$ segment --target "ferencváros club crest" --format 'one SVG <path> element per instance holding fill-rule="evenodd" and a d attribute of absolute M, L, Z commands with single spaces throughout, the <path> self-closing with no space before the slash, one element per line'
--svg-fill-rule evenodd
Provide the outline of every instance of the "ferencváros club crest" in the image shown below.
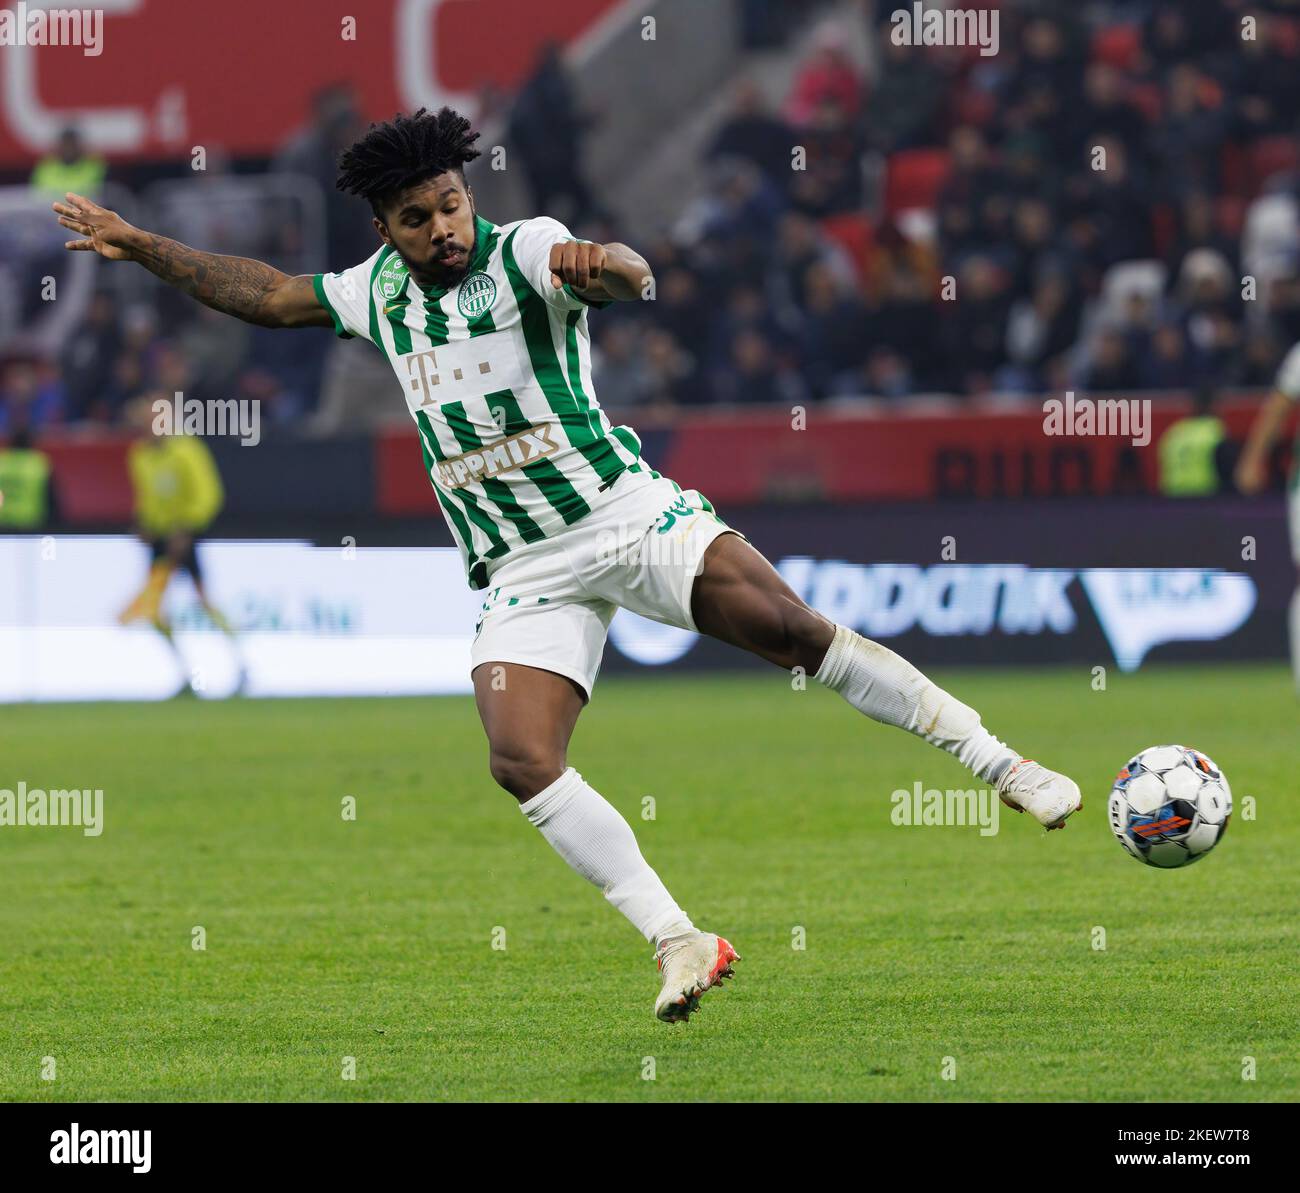
<path fill-rule="evenodd" d="M 457 303 L 460 312 L 465 318 L 470 319 L 480 316 L 493 305 L 496 295 L 496 284 L 488 274 L 481 272 L 475 272 L 465 279 L 460 285 Z"/>

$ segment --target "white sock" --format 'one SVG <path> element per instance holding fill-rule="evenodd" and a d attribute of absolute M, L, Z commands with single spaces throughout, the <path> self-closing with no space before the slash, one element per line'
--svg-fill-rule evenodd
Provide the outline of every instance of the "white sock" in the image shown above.
<path fill-rule="evenodd" d="M 615 808 L 582 779 L 572 766 L 550 785 L 520 806 L 520 810 L 576 872 L 600 888 L 608 901 L 624 914 L 647 939 L 653 941 L 694 931 L 694 927 L 641 854 L 631 827 Z"/>
<path fill-rule="evenodd" d="M 931 682 L 923 673 L 891 650 L 839 624 L 830 647 L 815 678 L 844 697 L 853 706 L 874 720 L 905 729 L 952 754 L 981 779 L 992 784 L 1021 757 L 984 729 L 977 713 Z"/>
<path fill-rule="evenodd" d="M 1292 597 L 1289 608 L 1289 624 L 1291 657 L 1295 686 L 1300 692 L 1300 588 L 1297 588 Z"/>

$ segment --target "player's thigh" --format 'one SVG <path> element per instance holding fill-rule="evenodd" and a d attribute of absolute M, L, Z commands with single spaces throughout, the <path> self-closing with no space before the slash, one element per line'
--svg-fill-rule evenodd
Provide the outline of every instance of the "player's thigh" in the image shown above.
<path fill-rule="evenodd" d="M 570 678 L 538 667 L 505 661 L 487 660 L 475 667 L 472 676 L 477 708 L 489 743 L 489 766 L 495 781 L 522 801 L 533 796 L 557 779 L 567 766 L 567 748 L 586 697 L 581 687 Z"/>
<path fill-rule="evenodd" d="M 748 542 L 734 533 L 715 538 L 706 551 L 692 589 L 692 613 L 697 628 L 704 633 L 744 649 L 787 669 L 800 666 L 811 674 L 818 670 L 836 630 L 834 624 L 806 604 L 781 577 L 769 561 Z"/>
<path fill-rule="evenodd" d="M 696 490 L 684 490 L 669 478 L 658 477 L 605 510 L 593 533 L 569 553 L 585 591 L 635 614 L 679 628 L 697 630 L 692 613 L 692 592 L 709 548 L 720 536 L 735 537 L 740 534 L 718 517 L 711 504 Z"/>
<path fill-rule="evenodd" d="M 576 599 L 557 584 L 549 585 L 551 596 L 530 591 L 532 586 L 521 581 L 493 588 L 486 602 L 471 650 L 471 668 L 476 700 L 489 744 L 489 766 L 495 781 L 523 801 L 558 779 L 565 767 L 567 746 L 579 711 L 590 697 L 599 669 L 613 606 L 590 598 Z M 511 595 L 522 590 L 530 595 Z"/>

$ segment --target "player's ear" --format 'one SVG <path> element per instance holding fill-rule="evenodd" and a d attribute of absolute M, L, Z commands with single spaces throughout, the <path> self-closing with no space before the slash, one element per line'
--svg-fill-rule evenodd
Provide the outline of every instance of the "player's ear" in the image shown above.
<path fill-rule="evenodd" d="M 385 245 L 392 247 L 392 241 L 389 235 L 386 225 L 377 217 L 372 217 L 372 223 L 376 231 Z"/>

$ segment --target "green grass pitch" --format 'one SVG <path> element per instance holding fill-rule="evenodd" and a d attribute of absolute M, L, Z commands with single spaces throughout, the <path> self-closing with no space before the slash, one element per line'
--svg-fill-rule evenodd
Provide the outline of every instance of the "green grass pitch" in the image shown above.
<path fill-rule="evenodd" d="M 729 936 L 744 959 L 688 1026 L 665 1027 L 651 1016 L 657 980 L 649 946 L 555 855 L 487 776 L 485 745 L 469 698 L 18 707 L 0 710 L 0 787 L 102 787 L 106 828 L 98 839 L 71 828 L 0 827 L 0 1100 L 444 1100 L 449 1099 L 1296 1100 L 1300 1082 L 1295 1036 L 1300 840 L 1295 770 L 1299 709 L 1282 667 L 1151 668 L 1094 692 L 1089 668 L 935 674 L 1016 747 L 1079 779 L 1086 807 L 1058 834 L 1008 812 L 996 837 L 959 827 L 895 827 L 888 797 L 896 788 L 971 786 L 956 762 L 905 734 L 870 723 L 814 683 L 798 692 L 779 671 L 694 680 L 605 678 L 579 724 L 569 760 L 630 819 L 647 857 L 698 924 Z M 1170 740 L 1197 745 L 1226 768 L 1236 802 L 1231 828 L 1213 855 L 1182 871 L 1157 872 L 1126 857 L 1106 827 L 1106 796 L 1115 771 L 1138 749 Z M 343 797 L 356 797 L 356 820 L 342 818 Z"/>

